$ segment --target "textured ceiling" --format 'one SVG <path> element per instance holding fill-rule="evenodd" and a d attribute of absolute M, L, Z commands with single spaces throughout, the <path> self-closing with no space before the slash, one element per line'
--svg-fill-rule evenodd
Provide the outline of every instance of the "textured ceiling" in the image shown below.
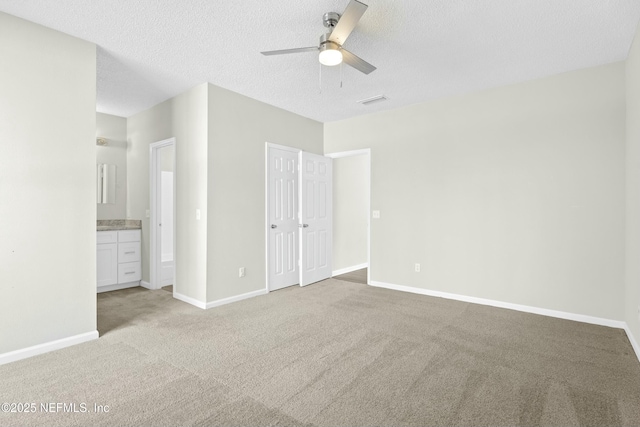
<path fill-rule="evenodd" d="M 329 11 L 342 12 L 349 0 L 245 0 L 101 0 L 0 0 L 0 10 L 95 43 L 98 47 L 97 111 L 127 117 L 206 81 L 322 122 L 337 120 L 434 99 L 527 80 L 626 59 L 640 15 L 640 0 L 362 0 L 370 6 L 344 47 L 379 68 L 368 76 L 345 66 L 342 71 L 343 88 L 340 88 L 340 67 L 322 67 L 322 87 L 319 83 L 320 67 L 315 53 L 265 57 L 261 51 L 317 45 L 319 36 L 323 33 L 322 14 Z M 390 100 L 366 106 L 355 101 L 379 94 L 385 94 Z"/>

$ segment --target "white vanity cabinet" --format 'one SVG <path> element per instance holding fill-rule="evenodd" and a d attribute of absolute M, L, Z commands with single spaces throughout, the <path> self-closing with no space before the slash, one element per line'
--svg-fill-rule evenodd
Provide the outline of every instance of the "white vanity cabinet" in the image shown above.
<path fill-rule="evenodd" d="M 97 231 L 97 292 L 101 292 L 127 288 L 130 287 L 139 286 L 141 278 L 141 264 L 140 229 L 130 230 Z"/>
<path fill-rule="evenodd" d="M 118 264 L 118 258 L 117 231 L 103 231 L 101 232 L 97 232 L 97 286 L 99 291 L 101 287 L 117 284 L 118 280 L 117 274 Z"/>

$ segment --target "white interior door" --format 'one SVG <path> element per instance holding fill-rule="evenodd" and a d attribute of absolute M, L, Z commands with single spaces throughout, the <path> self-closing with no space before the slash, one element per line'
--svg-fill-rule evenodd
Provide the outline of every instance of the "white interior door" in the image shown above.
<path fill-rule="evenodd" d="M 161 172 L 160 205 L 160 224 L 161 268 L 160 286 L 167 286 L 173 284 L 174 274 L 174 263 L 173 250 L 174 252 L 173 231 L 173 217 L 174 207 L 173 184 L 174 180 L 172 171 L 163 171 Z M 161 150 L 164 157 L 166 151 L 174 147 L 166 147 Z"/>
<path fill-rule="evenodd" d="M 150 264 L 150 281 L 148 285 L 150 289 L 157 289 L 170 284 L 174 284 L 174 293 L 176 289 L 175 276 L 175 207 L 176 203 L 175 178 L 175 137 L 150 144 L 149 170 L 150 174 L 150 254 L 149 258 Z"/>
<path fill-rule="evenodd" d="M 298 152 L 269 147 L 268 152 L 268 229 L 269 237 L 268 260 L 269 264 L 268 269 L 269 290 L 271 291 L 294 285 L 299 284 L 298 248 Z"/>
<path fill-rule="evenodd" d="M 300 285 L 304 286 L 331 277 L 332 271 L 332 159 L 322 156 L 305 152 L 300 152 L 300 190 L 301 212 L 300 255 L 301 264 L 300 271 Z"/>

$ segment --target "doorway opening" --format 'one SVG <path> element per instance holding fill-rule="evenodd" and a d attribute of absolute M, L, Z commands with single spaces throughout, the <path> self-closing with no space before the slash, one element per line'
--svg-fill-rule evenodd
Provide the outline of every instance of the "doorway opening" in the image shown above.
<path fill-rule="evenodd" d="M 332 277 L 347 281 L 370 284 L 370 225 L 371 149 L 360 149 L 351 151 L 332 153 L 325 155 L 333 159 L 333 180 L 335 189 L 333 195 L 333 268 Z"/>
<path fill-rule="evenodd" d="M 150 288 L 167 290 L 174 294 L 176 290 L 174 281 L 175 275 L 175 203 L 176 199 L 175 188 L 176 177 L 175 162 L 175 137 L 150 144 L 150 258 Z"/>

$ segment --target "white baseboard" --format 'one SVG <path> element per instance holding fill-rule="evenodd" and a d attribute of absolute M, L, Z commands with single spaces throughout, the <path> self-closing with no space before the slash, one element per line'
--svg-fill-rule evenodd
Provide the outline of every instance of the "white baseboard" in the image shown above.
<path fill-rule="evenodd" d="M 118 284 L 103 286 L 97 288 L 97 293 L 119 290 L 135 287 L 141 286 L 141 282 L 137 281 L 134 282 L 130 282 L 126 283 Z"/>
<path fill-rule="evenodd" d="M 226 298 L 205 303 L 201 301 L 195 299 L 178 293 L 174 291 L 173 296 L 177 299 L 195 306 L 202 309 L 208 309 L 219 306 L 239 301 L 261 295 L 266 295 L 268 290 L 264 289 L 259 290 Z"/>
<path fill-rule="evenodd" d="M 368 263 L 364 263 L 362 264 L 361 264 L 336 270 L 335 269 L 332 273 L 332 277 L 348 273 L 362 269 L 367 268 L 368 268 Z"/>
<path fill-rule="evenodd" d="M 207 304 L 201 301 L 195 299 L 176 292 L 174 287 L 173 297 L 177 299 L 202 309 L 206 309 L 207 308 Z"/>
<path fill-rule="evenodd" d="M 265 289 L 254 291 L 243 294 L 214 301 L 209 302 L 205 305 L 207 309 L 227 304 L 258 296 L 267 294 L 267 290 Z"/>
<path fill-rule="evenodd" d="M 560 311 L 541 308 L 517 304 L 474 297 L 424 289 L 386 283 L 375 281 L 369 282 L 373 286 L 412 293 L 455 300 L 472 303 L 491 306 L 553 317 L 616 328 L 625 329 L 626 325 L 625 321 L 620 321 Z"/>
<path fill-rule="evenodd" d="M 99 334 L 97 330 L 89 332 L 37 345 L 1 354 L 0 355 L 0 365 L 20 360 L 71 346 L 99 338 Z"/>
<path fill-rule="evenodd" d="M 635 339 L 634 335 L 631 332 L 628 326 L 629 325 L 625 323 L 624 329 L 628 338 L 630 342 L 639 361 L 640 363 L 640 347 Z"/>
<path fill-rule="evenodd" d="M 161 288 L 168 285 L 172 285 L 174 281 L 173 279 L 169 279 L 166 283 L 161 282 L 160 287 L 160 288 L 156 288 L 152 287 L 150 283 L 146 281 L 140 281 L 140 286 L 150 290 L 157 290 Z"/>

